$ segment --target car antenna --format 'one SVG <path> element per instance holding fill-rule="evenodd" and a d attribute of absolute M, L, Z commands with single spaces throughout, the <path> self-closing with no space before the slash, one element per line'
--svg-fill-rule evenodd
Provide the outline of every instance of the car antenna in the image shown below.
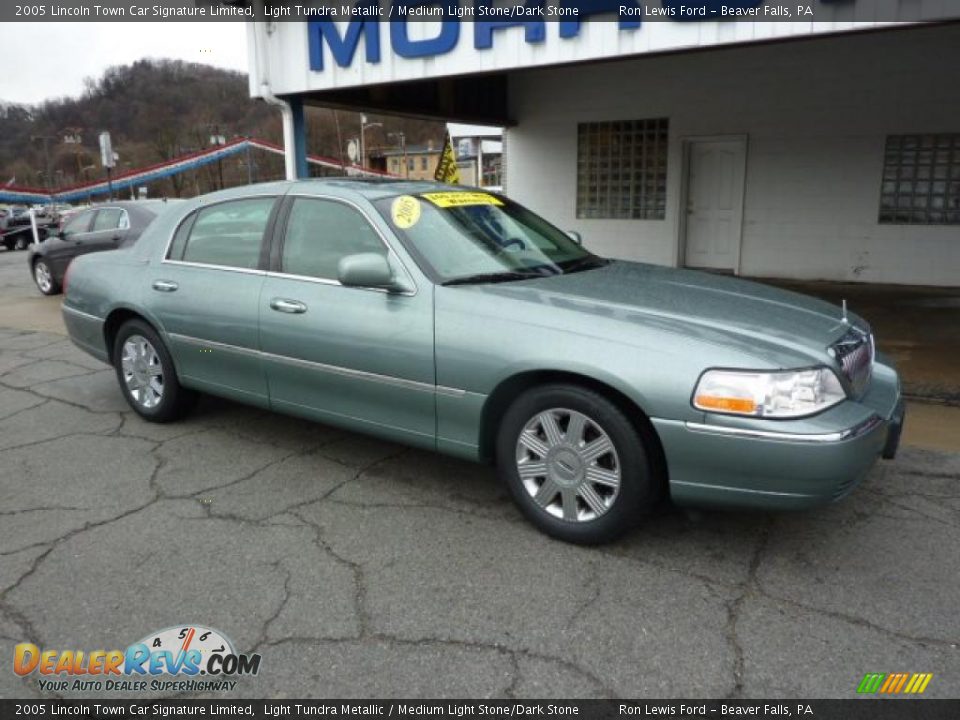
<path fill-rule="evenodd" d="M 845 324 L 849 324 L 847 312 L 847 303 L 846 299 L 842 299 L 842 316 L 841 321 Z"/>

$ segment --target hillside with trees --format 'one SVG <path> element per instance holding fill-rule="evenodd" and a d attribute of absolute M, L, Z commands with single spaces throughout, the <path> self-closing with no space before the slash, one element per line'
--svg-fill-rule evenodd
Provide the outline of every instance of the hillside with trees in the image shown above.
<path fill-rule="evenodd" d="M 111 133 L 114 151 L 118 153 L 117 172 L 155 163 L 210 147 L 211 136 L 256 137 L 278 143 L 283 139 L 278 109 L 249 97 L 246 74 L 175 60 L 142 59 L 130 65 L 110 67 L 100 79 L 87 79 L 81 96 L 51 99 L 35 106 L 0 102 L 0 182 L 39 187 L 62 187 L 103 177 L 97 136 L 105 129 Z M 347 141 L 359 133 L 359 114 L 320 108 L 307 108 L 308 152 L 341 159 Z M 367 144 L 370 149 L 391 144 L 388 132 L 405 132 L 409 145 L 442 139 L 443 127 L 441 123 L 393 117 L 368 116 L 369 122 L 383 122 L 383 127 L 368 129 Z M 150 194 L 188 196 L 219 187 L 219 169 L 214 165 L 158 183 Z M 255 178 L 262 180 L 282 177 L 282 159 L 259 152 L 252 160 Z M 246 159 L 242 155 L 223 161 L 223 174 L 226 186 L 247 181 Z"/>

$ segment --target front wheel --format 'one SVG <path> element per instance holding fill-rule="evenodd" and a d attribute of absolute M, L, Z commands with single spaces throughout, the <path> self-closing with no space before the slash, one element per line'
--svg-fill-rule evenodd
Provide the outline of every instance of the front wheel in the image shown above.
<path fill-rule="evenodd" d="M 33 242 L 21 236 L 16 239 L 14 248 L 17 250 L 24 250 Z"/>
<path fill-rule="evenodd" d="M 527 391 L 516 400 L 503 418 L 497 440 L 497 464 L 500 475 L 507 483 L 515 500 L 527 518 L 543 531 L 559 539 L 580 544 L 594 544 L 612 541 L 637 524 L 642 514 L 654 505 L 659 496 L 659 481 L 654 475 L 644 441 L 636 428 L 617 406 L 598 393 L 572 385 L 550 385 Z"/>
<path fill-rule="evenodd" d="M 46 259 L 41 258 L 35 261 L 33 265 L 33 276 L 36 284 L 41 293 L 49 296 L 61 293 L 61 285 L 55 278 L 50 265 Z"/>
<path fill-rule="evenodd" d="M 129 320 L 121 326 L 115 338 L 113 361 L 121 388 L 127 401 L 135 412 L 148 421 L 161 423 L 179 419 L 192 405 L 196 394 L 179 384 L 172 358 L 158 334 L 146 323 L 140 320 Z"/>

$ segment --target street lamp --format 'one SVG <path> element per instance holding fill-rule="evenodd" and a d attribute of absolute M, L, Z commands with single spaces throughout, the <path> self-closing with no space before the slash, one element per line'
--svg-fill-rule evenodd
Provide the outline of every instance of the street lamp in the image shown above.
<path fill-rule="evenodd" d="M 367 117 L 365 114 L 361 114 L 360 119 L 361 130 L 360 137 L 360 164 L 361 168 L 367 167 L 366 166 L 365 137 L 364 136 L 367 129 L 374 127 L 383 127 L 383 124 L 378 122 L 370 123 L 367 122 Z"/>
<path fill-rule="evenodd" d="M 209 140 L 210 147 L 221 147 L 226 145 L 226 137 L 220 133 L 220 127 L 218 123 L 213 123 L 208 126 L 212 131 Z M 222 157 L 218 157 L 217 162 L 219 182 L 220 189 L 225 189 L 222 161 Z"/>

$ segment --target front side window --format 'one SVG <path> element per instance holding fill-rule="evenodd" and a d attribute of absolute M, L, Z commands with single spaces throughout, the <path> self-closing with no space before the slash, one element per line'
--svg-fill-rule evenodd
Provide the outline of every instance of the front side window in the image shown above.
<path fill-rule="evenodd" d="M 122 209 L 114 208 L 107 208 L 98 211 L 92 229 L 93 232 L 117 229 L 120 227 L 121 221 L 125 214 Z"/>
<path fill-rule="evenodd" d="M 583 123 L 578 126 L 577 184 L 577 218 L 602 218 L 664 220 L 666 215 L 666 196 L 669 119 L 656 119 Z"/>
<path fill-rule="evenodd" d="M 464 280 L 476 276 L 498 275 L 505 279 L 561 274 L 597 266 L 604 262 L 573 241 L 568 235 L 525 208 L 505 198 L 482 192 L 430 192 L 378 200 L 374 204 L 409 249 L 441 283 Z"/>
<path fill-rule="evenodd" d="M 359 211 L 345 203 L 324 199 L 296 198 L 293 202 L 285 233 L 281 258 L 281 271 L 289 274 L 333 280 L 338 279 L 338 268 L 340 260 L 349 255 L 361 253 L 375 253 L 386 255 L 386 248 L 375 230 Z"/>
<path fill-rule="evenodd" d="M 879 217 L 881 224 L 960 225 L 960 134 L 955 134 L 901 135 L 888 137 L 886 144 Z"/>
<path fill-rule="evenodd" d="M 204 208 L 197 212 L 187 237 L 183 238 L 179 229 L 169 255 L 173 259 L 178 259 L 174 253 L 179 251 L 178 242 L 186 242 L 182 252 L 182 261 L 197 263 L 249 269 L 256 269 L 259 263 L 263 236 L 276 198 L 251 198 L 220 203 Z M 189 218 L 181 227 L 188 224 Z"/>

